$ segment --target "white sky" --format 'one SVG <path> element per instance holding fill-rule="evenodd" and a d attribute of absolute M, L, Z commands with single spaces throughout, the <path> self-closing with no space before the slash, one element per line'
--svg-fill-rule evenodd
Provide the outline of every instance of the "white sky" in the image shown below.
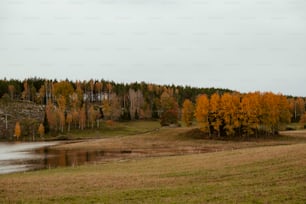
<path fill-rule="evenodd" d="M 0 0 L 0 78 L 15 78 L 22 79 L 33 76 L 62 79 L 103 79 L 119 82 L 143 81 L 164 84 L 190 85 L 200 87 L 215 87 L 228 88 L 244 92 L 260 90 L 265 91 L 281 92 L 285 94 L 306 96 L 306 0 L 300 0 L 123 0 Z"/>

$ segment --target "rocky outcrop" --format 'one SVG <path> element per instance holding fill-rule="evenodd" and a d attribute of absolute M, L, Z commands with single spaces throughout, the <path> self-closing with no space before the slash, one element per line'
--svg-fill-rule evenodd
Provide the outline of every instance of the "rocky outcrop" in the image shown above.
<path fill-rule="evenodd" d="M 34 126 L 36 126 L 44 120 L 44 106 L 40 105 L 27 101 L 11 101 L 7 103 L 0 102 L 0 138 L 10 138 L 14 135 L 14 131 L 15 125 L 17 121 L 21 123 L 21 128 L 24 134 L 29 134 L 29 128 L 33 129 L 34 132 Z"/>

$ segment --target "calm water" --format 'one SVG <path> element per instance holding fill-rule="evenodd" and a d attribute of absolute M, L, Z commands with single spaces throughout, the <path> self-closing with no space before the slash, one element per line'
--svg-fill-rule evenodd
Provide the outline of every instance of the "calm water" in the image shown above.
<path fill-rule="evenodd" d="M 86 163 L 102 160 L 102 158 L 106 158 L 107 157 L 105 152 L 100 150 L 101 151 L 97 151 L 87 150 L 89 151 L 81 150 L 61 150 L 51 149 L 47 147 L 43 147 L 45 148 L 40 148 L 35 151 L 37 155 L 40 155 L 41 159 L 35 161 L 32 163 L 36 162 L 36 166 L 40 169 L 45 168 L 50 168 L 75 166 L 80 165 Z"/>
<path fill-rule="evenodd" d="M 15 172 L 22 172 L 32 170 L 52 168 L 70 166 L 75 166 L 80 165 L 86 163 L 100 161 L 106 161 L 110 159 L 118 158 L 122 158 L 133 153 L 129 150 L 109 151 L 105 152 L 100 150 L 99 151 L 85 150 L 59 150 L 49 147 L 55 145 L 60 144 L 60 142 L 36 142 L 34 143 L 0 143 L 0 174 L 3 174 Z"/>
<path fill-rule="evenodd" d="M 31 143 L 17 142 L 15 143 L 0 143 L 0 174 L 10 173 L 15 172 L 25 171 L 38 168 L 37 167 L 37 161 L 42 161 L 40 160 L 44 159 L 44 155 L 37 154 L 33 150 L 40 148 L 44 148 L 50 146 L 58 144 L 58 142 L 33 142 Z"/>

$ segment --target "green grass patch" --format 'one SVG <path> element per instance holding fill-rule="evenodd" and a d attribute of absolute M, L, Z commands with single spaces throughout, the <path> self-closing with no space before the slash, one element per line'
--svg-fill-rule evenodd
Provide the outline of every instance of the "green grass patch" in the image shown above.
<path fill-rule="evenodd" d="M 61 133 L 57 133 L 58 136 L 54 137 L 50 135 L 46 135 L 46 138 L 71 139 L 75 139 L 96 138 L 101 138 L 117 136 L 127 136 L 132 135 L 139 134 L 152 131 L 157 129 L 161 127 L 158 121 L 140 121 L 118 122 L 113 122 L 111 126 L 104 121 L 102 121 L 99 128 L 87 128 L 83 130 L 75 129 L 73 129 L 69 132 Z"/>

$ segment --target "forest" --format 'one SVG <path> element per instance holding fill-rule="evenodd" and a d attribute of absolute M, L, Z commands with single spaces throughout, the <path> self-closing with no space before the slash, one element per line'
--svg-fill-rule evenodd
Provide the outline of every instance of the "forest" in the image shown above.
<path fill-rule="evenodd" d="M 111 125 L 113 121 L 146 120 L 159 120 L 162 126 L 176 125 L 197 126 L 205 134 L 212 137 L 245 137 L 277 134 L 281 125 L 291 122 L 306 123 L 305 104 L 305 98 L 288 96 L 266 92 L 240 93 L 229 89 L 211 88 L 199 88 L 187 86 L 165 85 L 158 85 L 150 83 L 138 82 L 128 84 L 102 80 L 75 81 L 65 80 L 60 81 L 38 78 L 30 78 L 24 80 L 4 79 L 0 80 L 0 87 L 1 107 L 8 103 L 27 101 L 37 104 L 43 107 L 45 111 L 43 119 L 30 124 L 34 134 L 43 135 L 47 133 L 67 133 L 74 129 L 79 130 L 100 128 L 102 123 Z M 24 134 L 22 129 L 28 129 L 29 124 L 24 121 L 16 121 L 14 136 L 19 137 Z"/>

